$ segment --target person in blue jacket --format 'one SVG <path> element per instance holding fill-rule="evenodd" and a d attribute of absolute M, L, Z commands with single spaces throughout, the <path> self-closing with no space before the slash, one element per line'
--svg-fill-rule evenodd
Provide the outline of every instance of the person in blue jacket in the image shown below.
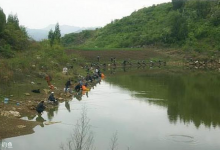
<path fill-rule="evenodd" d="M 56 100 L 54 96 L 54 92 L 51 92 L 50 96 L 48 98 L 49 101 L 55 102 Z"/>
<path fill-rule="evenodd" d="M 36 110 L 40 115 L 43 111 L 44 111 L 46 107 L 44 105 L 44 101 L 42 101 L 37 105 Z"/>

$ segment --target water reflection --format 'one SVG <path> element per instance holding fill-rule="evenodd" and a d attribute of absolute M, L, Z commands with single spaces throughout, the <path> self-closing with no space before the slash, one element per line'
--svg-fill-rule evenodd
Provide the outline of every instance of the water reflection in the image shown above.
<path fill-rule="evenodd" d="M 88 107 L 88 115 L 91 120 L 92 130 L 96 133 L 95 136 L 97 150 L 100 150 L 108 148 L 112 133 L 119 131 L 119 149 L 123 149 L 127 146 L 127 149 L 146 150 L 153 150 L 160 149 L 171 150 L 182 149 L 193 150 L 197 149 L 204 150 L 208 149 L 213 150 L 219 149 L 219 134 L 220 128 L 212 129 L 214 128 L 206 129 L 202 127 L 197 130 L 192 123 L 188 123 L 187 119 L 194 122 L 198 119 L 202 125 L 206 119 L 200 109 L 201 116 L 197 113 L 193 114 L 191 111 L 197 106 L 201 109 L 208 107 L 212 111 L 212 115 L 219 115 L 218 111 L 207 105 L 203 106 L 198 104 L 197 97 L 199 102 L 210 103 L 207 94 L 219 96 L 218 92 L 219 78 L 214 74 L 160 74 L 156 73 L 142 74 L 135 72 L 134 75 L 127 72 L 121 76 L 117 72 L 117 76 L 113 77 L 108 76 L 103 83 L 97 86 L 89 92 L 89 98 L 86 98 L 86 93 L 80 102 L 74 98 L 70 101 L 60 103 L 59 110 L 53 110 L 49 112 L 52 118 L 51 123 L 60 122 L 55 125 L 46 126 L 43 128 L 37 127 L 34 134 L 30 135 L 7 139 L 15 145 L 16 150 L 21 150 L 26 149 L 30 150 L 49 149 L 58 150 L 61 142 L 65 143 L 69 136 L 80 115 L 80 111 L 85 103 Z M 41 117 L 49 121 L 47 112 L 48 108 Z M 206 80 L 205 82 L 209 89 L 203 90 L 204 84 L 200 79 Z M 217 117 L 207 121 L 213 124 L 214 121 L 219 122 Z M 209 112 L 205 109 L 205 113 L 209 116 Z M 65 110 L 71 109 L 71 113 Z M 219 108 L 218 103 L 215 108 Z M 179 121 L 184 119 L 187 121 Z M 41 137 L 36 139 L 36 137 Z"/>
<path fill-rule="evenodd" d="M 83 100 L 82 99 L 82 90 L 80 90 L 80 91 L 74 94 L 74 97 L 79 101 Z"/>
<path fill-rule="evenodd" d="M 57 114 L 58 112 L 58 107 L 60 106 L 55 106 L 57 107 L 50 108 L 47 113 L 47 116 L 50 122 L 53 118 L 55 113 Z"/>
<path fill-rule="evenodd" d="M 68 111 L 71 112 L 70 105 L 68 101 L 65 101 L 65 106 Z"/>
<path fill-rule="evenodd" d="M 43 127 L 44 127 L 44 123 L 42 122 L 46 121 L 42 116 L 41 114 L 38 114 L 36 118 L 36 121 L 41 123 L 40 126 Z"/>
<path fill-rule="evenodd" d="M 88 94 L 88 90 L 86 93 L 87 99 L 89 97 Z"/>
<path fill-rule="evenodd" d="M 177 121 L 179 119 L 185 123 L 193 122 L 197 128 L 202 124 L 208 127 L 214 126 L 212 127 L 220 126 L 220 118 L 217 116 L 220 116 L 220 103 L 219 99 L 220 95 L 219 89 L 220 85 L 220 75 L 216 73 L 212 72 L 197 72 L 199 73 L 191 72 L 186 73 L 176 74 L 162 73 L 158 73 L 138 75 L 124 75 L 122 76 L 118 75 L 107 79 L 106 81 L 112 84 L 118 85 L 128 90 L 133 91 L 133 96 L 143 98 L 146 102 L 162 106 L 167 108 L 167 114 L 170 122 L 175 124 Z"/>
<path fill-rule="evenodd" d="M 32 120 L 37 116 L 33 115 L 29 115 L 27 116 L 28 120 Z"/>

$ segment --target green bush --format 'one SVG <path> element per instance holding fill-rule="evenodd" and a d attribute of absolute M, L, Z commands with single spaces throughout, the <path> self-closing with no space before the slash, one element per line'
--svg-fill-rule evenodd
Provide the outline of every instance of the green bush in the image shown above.
<path fill-rule="evenodd" d="M 3 45 L 5 46 L 0 46 L 0 53 L 3 57 L 7 58 L 11 58 L 14 57 L 14 53 L 11 49 L 11 46 L 9 45 Z"/>

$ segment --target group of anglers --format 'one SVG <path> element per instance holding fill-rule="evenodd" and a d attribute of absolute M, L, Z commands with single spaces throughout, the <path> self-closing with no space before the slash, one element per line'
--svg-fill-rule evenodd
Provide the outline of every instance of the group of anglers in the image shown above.
<path fill-rule="evenodd" d="M 104 74 L 100 72 L 99 68 L 97 67 L 92 75 L 89 74 L 91 73 L 87 73 L 86 77 L 81 79 L 77 82 L 74 84 L 73 85 L 73 80 L 69 79 L 65 84 L 64 92 L 67 93 L 69 92 L 70 93 L 83 91 L 88 91 L 91 89 L 87 86 L 89 86 L 89 84 L 96 83 L 93 81 L 100 81 L 100 79 L 104 77 Z M 42 101 L 37 105 L 36 110 L 40 115 L 43 111 L 44 111 L 46 107 L 44 105 L 44 101 Z M 48 98 L 48 103 L 52 103 L 54 104 L 58 103 L 58 100 L 55 98 L 54 93 L 55 92 L 51 92 Z M 52 85 L 50 83 L 50 81 L 48 85 Z M 70 87 L 74 87 L 73 89 Z M 48 83 L 48 80 L 47 81 Z"/>
<path fill-rule="evenodd" d="M 158 60 L 159 61 L 155 61 L 149 60 L 151 61 L 147 62 L 144 60 L 138 60 L 137 62 L 133 62 L 129 59 L 131 58 L 124 60 L 123 60 L 121 64 L 119 63 L 118 65 L 122 67 L 131 66 L 135 66 L 139 67 L 141 66 L 145 66 L 149 65 L 150 67 L 157 66 L 159 67 L 163 65 L 164 66 L 166 66 L 166 61 Z M 115 57 L 111 57 L 110 60 L 110 64 L 106 63 L 100 64 L 104 67 L 114 67 L 114 69 L 117 65 L 116 63 L 116 59 Z M 101 57 L 97 56 L 97 62 L 100 63 L 100 58 Z M 94 64 L 91 64 L 91 68 L 93 65 Z M 96 65 L 95 63 L 94 65 Z"/>

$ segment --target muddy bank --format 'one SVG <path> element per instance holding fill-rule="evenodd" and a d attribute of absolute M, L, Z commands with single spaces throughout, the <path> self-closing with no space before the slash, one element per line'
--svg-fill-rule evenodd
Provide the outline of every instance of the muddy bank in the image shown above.
<path fill-rule="evenodd" d="M 32 121 L 26 121 L 19 118 L 26 117 L 30 120 L 34 119 L 38 115 L 35 109 L 38 103 L 43 100 L 46 102 L 51 91 L 55 91 L 55 97 L 59 99 L 60 102 L 70 99 L 71 95 L 67 95 L 63 93 L 63 88 L 65 83 L 67 79 L 65 77 L 62 82 L 58 79 L 54 78 L 52 84 L 56 84 L 56 89 L 50 89 L 47 84 L 47 83 L 44 79 L 35 77 L 33 76 L 31 79 L 27 78 L 27 80 L 12 82 L 5 84 L 1 84 L 0 99 L 1 97 L 0 106 L 0 139 L 35 133 L 34 132 L 33 128 L 37 126 L 42 124 L 42 122 Z M 46 111 L 55 106 L 51 104 L 46 104 Z M 30 92 L 35 89 L 40 89 L 40 93 L 36 93 Z M 7 103 L 3 100 L 8 97 L 8 101 Z M 35 84 L 31 84 L 31 80 L 35 82 Z M 40 82 L 42 84 L 36 84 Z"/>
<path fill-rule="evenodd" d="M 20 119 L 23 117 L 27 117 L 30 120 L 37 116 L 38 115 L 35 109 L 38 103 L 42 100 L 46 100 L 46 94 L 41 93 L 43 94 L 39 95 L 32 95 L 32 94 L 25 99 L 19 100 L 17 100 L 17 98 L 10 99 L 8 104 L 0 103 L 0 139 L 8 138 L 13 137 L 34 133 L 34 132 L 33 128 L 37 126 L 37 125 L 41 125 L 43 123 L 36 121 L 28 121 Z M 50 104 L 46 104 L 47 109 L 53 108 L 54 106 Z"/>
<path fill-rule="evenodd" d="M 34 133 L 34 132 L 33 128 L 40 124 L 37 122 L 28 121 L 22 120 L 18 118 L 10 117 L 11 118 L 7 117 L 0 116 L 0 139 L 8 138 L 13 137 L 24 135 L 30 134 Z"/>

